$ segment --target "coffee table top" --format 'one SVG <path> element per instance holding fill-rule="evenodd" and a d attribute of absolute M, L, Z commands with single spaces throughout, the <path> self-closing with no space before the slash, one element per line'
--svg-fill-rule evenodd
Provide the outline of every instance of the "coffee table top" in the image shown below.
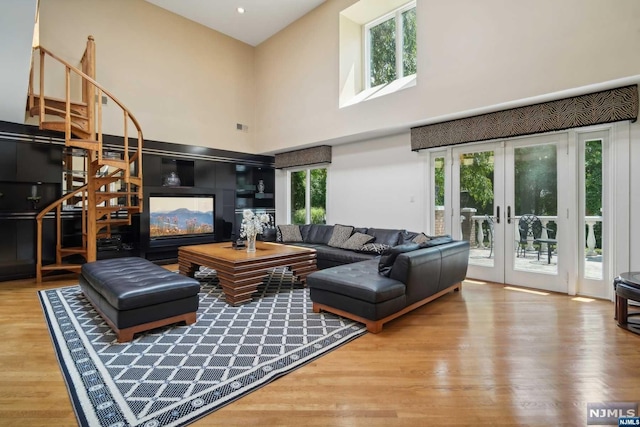
<path fill-rule="evenodd" d="M 636 287 L 640 287 L 640 272 L 636 271 L 634 272 L 626 272 L 619 274 L 619 278 L 621 278 L 623 282 L 632 285 Z"/>
<path fill-rule="evenodd" d="M 292 255 L 309 254 L 316 253 L 315 249 L 308 248 L 269 242 L 256 241 L 256 252 L 248 253 L 245 248 L 239 249 L 234 249 L 231 242 L 226 242 L 187 246 L 181 246 L 178 251 L 201 255 L 210 258 L 214 258 L 230 262 L 240 262 L 250 260 L 270 259 L 282 257 L 288 257 Z"/>

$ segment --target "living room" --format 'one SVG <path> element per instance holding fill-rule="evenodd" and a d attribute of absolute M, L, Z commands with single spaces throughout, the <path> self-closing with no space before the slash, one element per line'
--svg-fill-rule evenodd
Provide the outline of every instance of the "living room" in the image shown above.
<path fill-rule="evenodd" d="M 412 128 L 617 88 L 640 83 L 638 2 L 622 0 L 613 4 L 596 1 L 539 1 L 534 6 L 527 2 L 417 1 L 417 76 L 414 84 L 361 102 L 343 103 L 349 74 L 341 58 L 341 14 L 357 1 L 329 0 L 262 43 L 252 47 L 145 1 L 39 0 L 39 43 L 74 64 L 79 61 L 88 35 L 94 35 L 97 46 L 97 78 L 135 113 L 143 126 L 145 138 L 162 142 L 268 156 L 313 147 L 331 145 L 331 162 L 327 166 L 326 223 L 434 231 L 433 209 L 434 185 L 432 164 L 440 151 L 412 151 Z M 620 272 L 640 270 L 640 227 L 633 219 L 640 205 L 639 172 L 634 166 L 640 158 L 640 124 L 629 121 L 570 130 L 569 141 L 578 140 L 580 132 L 607 131 L 609 147 L 608 269 L 597 292 L 583 293 L 577 266 L 570 265 L 555 295 L 512 295 L 502 289 L 489 291 L 479 286 L 471 300 L 483 305 L 482 295 L 497 298 L 487 309 L 498 319 L 502 313 L 525 313 L 537 304 L 541 310 L 527 320 L 566 309 L 574 311 L 538 325 L 550 335 L 569 336 L 569 331 L 553 329 L 564 319 L 581 334 L 596 333 L 601 342 L 587 350 L 600 354 L 597 363 L 614 365 L 611 371 L 594 366 L 599 375 L 570 377 L 576 387 L 557 388 L 574 396 L 555 395 L 555 403 L 539 398 L 540 418 L 520 407 L 536 425 L 547 424 L 554 415 L 571 425 L 570 401 L 637 400 L 637 363 L 628 355 L 637 354 L 637 338 L 614 328 L 611 280 Z M 313 394 L 325 412 L 319 424 L 333 424 L 350 408 L 350 424 L 374 423 L 411 425 L 411 413 L 422 414 L 426 397 L 410 393 L 414 403 L 398 403 L 403 419 L 388 406 L 381 412 L 362 390 L 393 382 L 390 353 L 360 379 L 360 386 L 341 384 L 342 369 L 330 368 L 332 360 L 346 370 L 354 368 L 355 360 L 382 349 L 384 334 L 341 357 L 338 351 L 304 368 L 313 371 L 297 378 L 306 382 L 305 393 L 324 382 L 322 375 L 350 396 L 342 409 L 340 399 Z M 483 316 L 475 326 L 472 319 L 451 318 L 447 311 L 461 306 L 446 300 L 440 307 L 432 307 L 398 320 L 392 345 L 398 352 L 413 345 L 412 337 L 438 332 L 422 322 L 443 326 L 444 319 L 462 322 L 482 337 Z M 477 394 L 458 394 L 464 383 L 453 385 L 446 379 L 447 366 L 437 371 L 452 400 L 448 415 L 456 413 L 463 398 L 477 399 L 473 416 L 504 398 L 503 389 L 482 395 L 482 377 L 491 390 L 492 375 L 507 369 L 514 359 L 499 359 L 505 365 L 476 365 L 471 357 L 463 360 L 484 373 L 475 385 Z M 61 395 L 64 389 L 41 321 L 41 310 L 34 301 L 24 313 L 1 319 L 8 325 L 20 318 L 21 329 L 39 336 L 40 354 L 52 371 L 44 374 Z M 253 418 L 267 417 L 273 408 L 290 398 L 303 408 L 296 382 L 277 383 L 263 389 L 276 388 L 266 401 L 252 400 L 264 410 Z M 275 170 L 275 210 L 278 223 L 290 222 L 289 168 Z M 6 115 L 0 120 L 22 124 L 30 62 L 15 64 L 20 81 L 4 81 L 0 86 L 24 86 L 18 120 Z M 599 297 L 596 308 L 566 308 L 574 294 Z M 45 401 L 50 408 L 60 405 L 61 424 L 71 424 L 66 394 L 57 399 Z M 118 135 L 116 109 L 105 105 L 105 134 Z M 624 379 L 626 390 L 607 395 L 596 392 L 594 383 L 615 388 L 611 375 Z M 406 352 L 402 369 L 419 371 L 426 356 Z M 571 177 L 571 185 L 558 184 L 559 199 L 571 197 L 577 178 Z M 518 409 L 504 404 L 508 424 L 517 424 Z M 9 287 L 25 299 L 30 288 L 23 282 Z M 3 342 L 17 342 L 18 331 L 3 333 Z M 544 285 L 495 281 L 546 291 Z M 28 392 L 23 388 L 19 411 L 27 411 Z M 268 424 L 287 425 L 280 412 Z M 12 397 L 6 394 L 2 410 L 11 411 Z M 406 379 L 395 391 L 419 386 Z M 454 423 L 440 411 L 436 424 Z M 225 409 L 230 414 L 247 408 L 232 405 Z M 541 376 L 565 375 L 550 368 Z M 507 336 L 491 335 L 490 339 L 509 341 Z M 230 424 L 253 420 L 239 416 Z M 574 251 L 559 254 L 577 260 Z M 15 37 L 0 30 L 4 41 Z M 486 424 L 497 424 L 501 418 L 490 418 Z M 33 19 L 20 25 L 33 29 Z M 529 334 L 524 327 L 515 331 L 523 336 Z M 447 232 L 458 233 L 450 221 Z M 206 421 L 213 424 L 225 422 L 220 418 Z M 573 235 L 563 235 L 564 242 L 572 241 Z M 586 382 L 590 391 L 578 391 Z M 556 341 L 546 352 L 563 343 Z"/>

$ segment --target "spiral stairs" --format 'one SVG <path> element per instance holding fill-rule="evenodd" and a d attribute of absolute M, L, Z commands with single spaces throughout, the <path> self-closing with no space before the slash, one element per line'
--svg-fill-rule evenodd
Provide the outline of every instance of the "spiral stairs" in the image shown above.
<path fill-rule="evenodd" d="M 95 40 L 89 35 L 85 51 L 78 67 L 73 66 L 42 46 L 35 47 L 33 52 L 27 106 L 27 112 L 30 117 L 39 116 L 39 128 L 63 132 L 65 140 L 62 194 L 60 198 L 40 211 L 36 217 L 37 236 L 36 273 L 37 283 L 41 282 L 44 275 L 58 271 L 79 272 L 83 263 L 97 260 L 97 239 L 112 237 L 118 226 L 131 225 L 133 215 L 142 211 L 142 152 L 143 136 L 139 123 L 126 107 L 95 80 Z M 116 147 L 103 145 L 103 98 L 118 108 L 123 120 L 123 145 Z M 63 212 L 73 212 L 81 217 L 81 238 L 75 239 L 74 246 L 66 246 L 63 237 Z M 55 218 L 55 263 L 43 264 L 43 221 L 50 221 L 51 216 Z M 61 88 L 65 91 L 61 98 L 47 94 L 60 92 Z M 109 111 L 109 119 L 113 119 L 113 111 Z M 61 74 L 65 82 L 60 85 Z M 57 84 L 50 83 L 57 78 Z"/>

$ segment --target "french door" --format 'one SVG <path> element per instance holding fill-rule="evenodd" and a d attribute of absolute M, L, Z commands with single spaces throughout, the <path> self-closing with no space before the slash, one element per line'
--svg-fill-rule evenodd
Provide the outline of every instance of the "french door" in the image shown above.
<path fill-rule="evenodd" d="M 501 283 L 516 284 L 550 291 L 567 292 L 568 276 L 567 264 L 571 258 L 571 245 L 567 244 L 569 232 L 569 210 L 570 198 L 565 197 L 567 190 L 576 186 L 567 166 L 570 164 L 567 143 L 567 133 L 528 138 L 456 148 L 452 150 L 451 190 L 452 218 L 451 231 L 456 238 L 470 241 L 472 247 L 469 262 L 468 277 Z"/>
<path fill-rule="evenodd" d="M 624 144 L 616 151 L 611 135 L 616 132 L 616 126 L 602 126 L 568 131 L 563 133 L 468 145 L 430 153 L 431 188 L 432 198 L 431 222 L 433 234 L 452 234 L 455 238 L 471 241 L 468 278 L 601 298 L 611 298 L 611 279 L 616 262 L 611 255 L 615 246 L 613 216 L 616 203 L 614 157 L 627 158 Z"/>

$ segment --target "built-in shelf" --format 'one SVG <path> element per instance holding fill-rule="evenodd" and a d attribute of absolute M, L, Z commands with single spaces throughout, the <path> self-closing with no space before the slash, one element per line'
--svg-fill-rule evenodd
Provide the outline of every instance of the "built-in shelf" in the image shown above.
<path fill-rule="evenodd" d="M 273 199 L 274 195 L 273 193 L 255 193 L 254 197 L 257 199 Z"/>
<path fill-rule="evenodd" d="M 194 187 L 194 173 L 195 165 L 194 161 L 169 158 L 162 158 L 161 163 L 161 170 L 163 185 L 165 185 L 168 176 L 173 173 L 179 178 L 180 182 L 179 187 Z"/>

